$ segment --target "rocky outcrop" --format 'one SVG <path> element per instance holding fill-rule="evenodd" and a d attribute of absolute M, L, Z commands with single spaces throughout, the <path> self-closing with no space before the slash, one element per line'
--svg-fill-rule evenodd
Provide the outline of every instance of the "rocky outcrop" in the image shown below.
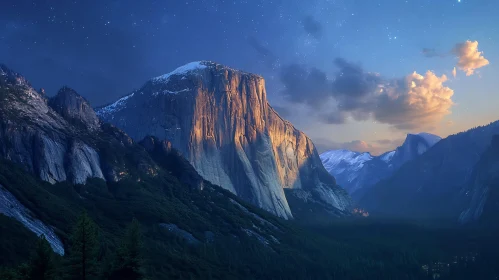
<path fill-rule="evenodd" d="M 94 131 L 100 129 L 100 121 L 95 112 L 88 102 L 87 100 L 86 100 L 72 89 L 68 87 L 64 87 L 59 90 L 56 96 L 49 99 L 49 106 L 53 108 L 55 111 L 69 122 L 76 125 L 81 125 L 89 129 Z"/>
<path fill-rule="evenodd" d="M 7 190 L 0 184 L 0 213 L 12 218 L 22 223 L 25 227 L 34 233 L 38 236 L 44 235 L 46 239 L 52 247 L 53 251 L 60 255 L 64 255 L 64 247 L 61 241 L 54 232 L 53 229 L 34 217 L 30 210 L 25 207 Z"/>
<path fill-rule="evenodd" d="M 403 165 L 403 164 L 416 158 L 421 155 L 427 151 L 441 140 L 442 138 L 436 135 L 428 133 L 421 133 L 417 134 L 408 134 L 403 144 L 395 150 L 391 156 L 390 152 L 383 155 L 386 161 L 396 169 Z M 389 159 L 386 158 L 389 155 Z"/>
<path fill-rule="evenodd" d="M 87 179 L 93 177 L 104 178 L 100 165 L 100 158 L 94 146 L 84 140 L 85 130 L 81 131 L 69 123 L 62 115 L 69 117 L 76 116 L 70 107 L 62 107 L 63 96 L 69 95 L 61 92 L 54 100 L 54 104 L 61 104 L 58 108 L 63 115 L 59 114 L 47 105 L 47 101 L 43 95 L 36 92 L 24 78 L 3 66 L 0 78 L 0 141 L 0 156 L 13 161 L 19 164 L 42 179 L 52 183 L 69 180 L 74 183 L 85 183 Z M 78 100 L 74 92 L 70 95 Z"/>
<path fill-rule="evenodd" d="M 227 189 L 248 201 L 283 218 L 291 218 L 292 214 L 286 199 L 283 188 L 305 191 L 331 206 L 344 211 L 349 208 L 350 199 L 323 167 L 313 143 L 307 136 L 277 114 L 267 101 L 264 79 L 260 76 L 242 72 L 211 62 L 194 62 L 181 67 L 170 73 L 150 80 L 141 89 L 130 94 L 107 106 L 98 109 L 97 113 L 104 121 L 109 122 L 122 129 L 135 139 L 141 139 L 148 135 L 153 135 L 161 139 L 166 139 L 183 154 L 204 178 Z"/>

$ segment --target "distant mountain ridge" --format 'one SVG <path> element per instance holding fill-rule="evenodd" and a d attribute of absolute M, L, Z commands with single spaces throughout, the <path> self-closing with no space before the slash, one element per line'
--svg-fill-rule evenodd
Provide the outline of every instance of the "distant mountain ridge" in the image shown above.
<path fill-rule="evenodd" d="M 491 145 L 493 137 L 499 133 L 499 120 L 492 123 L 450 136 L 440 141 L 431 149 L 422 155 L 404 165 L 390 177 L 381 181 L 367 191 L 360 203 L 365 208 L 379 216 L 407 219 L 428 219 L 435 220 L 439 219 L 465 222 L 477 219 L 481 216 L 480 203 L 487 201 L 488 194 L 479 190 L 487 189 L 481 182 L 475 182 L 478 174 L 486 174 L 477 172 L 477 164 L 487 156 L 487 150 Z M 490 168 L 481 164 L 482 168 Z"/>
<path fill-rule="evenodd" d="M 471 177 L 464 189 L 459 193 L 464 194 L 465 201 L 464 208 L 459 216 L 460 223 L 468 223 L 473 222 L 478 223 L 486 227 L 499 227 L 496 221 L 499 216 L 499 135 L 495 135 L 492 140 L 490 145 L 482 155 L 479 161 L 475 166 Z"/>
<path fill-rule="evenodd" d="M 331 174 L 335 177 L 339 185 L 346 189 L 350 193 L 354 199 L 360 199 L 367 190 L 381 180 L 388 177 L 405 163 L 415 158 L 424 153 L 442 139 L 435 135 L 427 133 L 420 133 L 418 134 L 408 134 L 403 144 L 395 150 L 387 152 L 379 156 L 373 156 L 369 153 L 362 153 L 346 150 L 333 150 L 322 153 L 320 157 L 326 169 Z"/>
<path fill-rule="evenodd" d="M 277 114 L 267 101 L 264 79 L 260 76 L 233 69 L 229 67 L 208 61 L 188 63 L 167 74 L 151 79 L 141 88 L 109 105 L 97 108 L 97 113 L 102 120 L 113 124 L 122 129 L 135 139 L 150 135 L 169 140 L 191 163 L 203 177 L 213 183 L 221 186 L 250 202 L 283 218 L 293 217 L 283 188 L 292 190 L 291 194 L 311 202 L 321 204 L 326 209 L 336 215 L 349 211 L 350 199 L 347 193 L 336 185 L 334 178 L 324 169 L 314 145 L 307 136 Z"/>

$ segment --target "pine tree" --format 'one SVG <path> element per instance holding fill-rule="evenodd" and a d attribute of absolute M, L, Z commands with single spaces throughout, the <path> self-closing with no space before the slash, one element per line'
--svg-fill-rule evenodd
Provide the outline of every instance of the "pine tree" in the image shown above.
<path fill-rule="evenodd" d="M 117 251 L 115 259 L 114 268 L 110 278 L 111 279 L 133 280 L 144 279 L 143 262 L 141 253 L 142 245 L 140 226 L 139 222 L 135 219 L 133 219 Z"/>
<path fill-rule="evenodd" d="M 99 247 L 98 234 L 98 229 L 96 224 L 84 212 L 78 219 L 72 233 L 70 238 L 71 244 L 68 257 L 69 267 L 68 272 L 72 279 L 84 280 L 95 279 L 98 273 L 98 265 L 97 263 Z"/>
<path fill-rule="evenodd" d="M 29 265 L 29 280 L 41 280 L 56 279 L 56 267 L 55 254 L 52 249 L 49 243 L 46 239 L 44 235 L 41 235 L 37 243 L 35 251 L 32 256 Z"/>

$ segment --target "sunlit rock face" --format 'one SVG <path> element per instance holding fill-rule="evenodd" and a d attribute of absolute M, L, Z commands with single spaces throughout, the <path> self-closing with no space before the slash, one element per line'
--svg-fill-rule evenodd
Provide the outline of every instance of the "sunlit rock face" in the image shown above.
<path fill-rule="evenodd" d="M 135 139 L 141 139 L 148 135 L 153 135 L 161 139 L 167 139 L 184 155 L 204 178 L 223 187 L 258 206 L 284 218 L 292 218 L 292 213 L 282 188 L 296 189 L 309 192 L 325 203 L 342 211 L 349 209 L 350 201 L 348 196 L 341 188 L 337 187 L 334 179 L 323 167 L 313 143 L 307 136 L 277 114 L 267 101 L 264 79 L 257 75 L 242 72 L 211 62 L 194 62 L 181 67 L 170 73 L 150 80 L 140 89 L 120 99 L 114 103 L 97 110 L 97 114 L 105 121 L 113 124 L 122 129 Z"/>

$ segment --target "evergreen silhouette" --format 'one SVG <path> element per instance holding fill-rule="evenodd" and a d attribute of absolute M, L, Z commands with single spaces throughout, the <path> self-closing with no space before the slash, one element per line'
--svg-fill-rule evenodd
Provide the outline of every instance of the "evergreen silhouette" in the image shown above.
<path fill-rule="evenodd" d="M 98 229 L 95 223 L 90 219 L 86 213 L 83 213 L 78 219 L 71 235 L 70 242 L 71 240 L 68 258 L 68 273 L 71 278 L 69 279 L 87 280 L 96 278 L 98 273 L 98 265 L 97 263 L 99 247 L 98 234 Z"/>
<path fill-rule="evenodd" d="M 55 254 L 52 249 L 49 243 L 46 239 L 44 235 L 41 235 L 37 243 L 36 248 L 30 261 L 29 266 L 29 280 L 41 280 L 56 279 L 56 271 L 57 267 L 55 259 Z"/>
<path fill-rule="evenodd" d="M 140 226 L 139 222 L 135 219 L 133 219 L 126 232 L 117 251 L 115 259 L 114 268 L 110 278 L 111 279 L 136 280 L 144 278 L 143 261 L 141 253 L 142 245 Z"/>

